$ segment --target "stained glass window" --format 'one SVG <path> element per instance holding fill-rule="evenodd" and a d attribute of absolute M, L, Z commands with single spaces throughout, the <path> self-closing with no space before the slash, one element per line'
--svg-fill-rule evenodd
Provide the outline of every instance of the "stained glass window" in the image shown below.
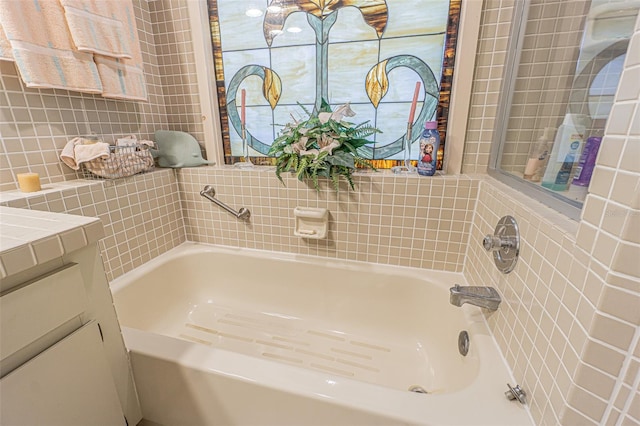
<path fill-rule="evenodd" d="M 416 82 L 422 83 L 412 130 L 412 151 L 417 159 L 417 142 L 426 121 L 437 119 L 442 141 L 437 167 L 441 168 L 446 137 L 447 119 L 461 0 L 209 0 L 209 17 L 214 50 L 217 90 L 222 127 L 225 162 L 229 164 L 236 162 L 242 154 L 240 95 L 244 88 L 246 95 L 246 136 L 250 149 L 249 153 L 254 164 L 271 164 L 266 154 L 282 126 L 296 118 L 307 118 L 299 104 L 311 111 L 318 109 L 323 99 L 335 106 L 349 102 L 356 116 L 349 120 L 359 124 L 367 120 L 382 131 L 365 150 L 364 156 L 374 160 L 377 167 L 386 168 L 399 164 L 403 156 L 403 142 Z"/>

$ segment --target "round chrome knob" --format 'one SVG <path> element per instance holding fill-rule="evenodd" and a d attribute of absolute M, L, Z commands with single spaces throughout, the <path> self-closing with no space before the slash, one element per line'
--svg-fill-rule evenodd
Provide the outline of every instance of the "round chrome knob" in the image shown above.
<path fill-rule="evenodd" d="M 502 241 L 500 237 L 496 235 L 486 235 L 483 240 L 482 242 L 483 246 L 486 251 L 495 251 L 500 250 L 502 245 Z"/>
<path fill-rule="evenodd" d="M 496 227 L 493 235 L 486 235 L 481 242 L 483 246 L 488 252 L 492 252 L 495 263 L 499 270 L 504 273 L 508 273 L 512 271 L 516 264 L 519 253 L 520 244 L 519 239 L 519 232 L 517 224 L 514 218 L 510 216 L 505 216 L 501 218 Z"/>

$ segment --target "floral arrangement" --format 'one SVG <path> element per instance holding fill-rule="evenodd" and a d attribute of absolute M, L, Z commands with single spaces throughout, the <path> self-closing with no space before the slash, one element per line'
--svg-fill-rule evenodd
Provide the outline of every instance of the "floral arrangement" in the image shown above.
<path fill-rule="evenodd" d="M 355 126 L 351 123 L 343 120 L 344 117 L 352 117 L 356 114 L 351 109 L 349 103 L 340 106 L 333 112 L 328 103 L 322 99 L 320 111 L 316 114 L 312 114 L 303 106 L 299 104 L 309 118 L 305 120 L 297 120 L 293 117 L 293 122 L 285 125 L 279 136 L 272 145 L 268 155 L 276 157 L 276 176 L 284 184 L 280 173 L 289 171 L 295 173 L 300 181 L 310 179 L 313 183 L 315 189 L 319 190 L 319 177 L 325 177 L 331 180 L 336 191 L 338 191 L 340 176 L 344 177 L 354 190 L 352 174 L 358 166 L 375 170 L 372 164 L 358 154 L 357 149 L 372 142 L 365 138 L 381 131 L 365 122 Z"/>

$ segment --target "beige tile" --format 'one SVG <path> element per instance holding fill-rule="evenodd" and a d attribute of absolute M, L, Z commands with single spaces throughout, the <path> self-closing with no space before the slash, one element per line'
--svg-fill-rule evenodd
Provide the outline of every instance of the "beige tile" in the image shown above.
<path fill-rule="evenodd" d="M 578 368 L 575 381 L 577 385 L 605 400 L 610 399 L 612 393 L 616 382 L 615 378 L 605 374 L 595 369 L 588 365 L 581 363 Z"/>
<path fill-rule="evenodd" d="M 600 231 L 597 236 L 594 245 L 592 253 L 594 257 L 604 265 L 608 265 L 610 264 L 619 242 L 618 240 L 610 235 Z"/>
<path fill-rule="evenodd" d="M 604 216 L 602 222 L 602 229 L 615 236 L 620 236 L 622 233 L 622 229 L 627 221 L 627 217 L 631 215 L 632 211 L 625 206 L 612 202 L 608 202 L 604 211 Z"/>
<path fill-rule="evenodd" d="M 635 327 L 612 318 L 596 313 L 593 323 L 590 330 L 590 336 L 616 347 L 624 351 L 628 349 L 635 331 Z"/>
<path fill-rule="evenodd" d="M 631 243 L 640 244 L 640 212 L 629 210 L 627 211 L 626 222 L 623 228 L 621 234 L 622 239 Z"/>
<path fill-rule="evenodd" d="M 615 287 L 608 286 L 604 286 L 598 304 L 598 308 L 605 313 L 636 325 L 640 325 L 640 294 L 621 290 Z"/>
<path fill-rule="evenodd" d="M 596 195 L 589 194 L 586 199 L 583 207 L 582 214 L 582 219 L 595 227 L 599 227 L 603 214 L 605 210 L 606 202 L 603 198 L 595 196 Z"/>
<path fill-rule="evenodd" d="M 619 171 L 616 174 L 615 181 L 611 193 L 611 199 L 623 205 L 636 209 L 640 208 L 637 204 L 637 194 L 634 193 L 640 186 L 640 175 L 637 173 L 630 173 Z M 634 200 L 633 194 L 636 196 Z"/>
<path fill-rule="evenodd" d="M 609 167 L 616 168 L 621 161 L 622 155 L 624 146 L 627 139 L 621 136 L 611 136 L 607 135 L 603 140 L 601 146 L 607 147 L 604 149 L 599 149 L 596 164 Z"/>
<path fill-rule="evenodd" d="M 615 174 L 613 170 L 600 166 L 596 166 L 593 173 L 591 182 L 589 188 L 589 193 L 603 197 L 608 199 L 611 188 L 613 185 Z"/>
<path fill-rule="evenodd" d="M 585 347 L 582 360 L 586 363 L 613 376 L 617 377 L 621 370 L 625 357 L 623 353 L 619 350 L 615 350 L 599 342 L 589 339 Z"/>
<path fill-rule="evenodd" d="M 637 260 L 640 259 L 640 246 L 638 245 L 625 242 L 620 242 L 613 258 L 611 265 L 611 270 L 634 277 L 640 277 L 640 262 Z"/>
<path fill-rule="evenodd" d="M 568 400 L 569 405 L 575 410 L 579 412 L 596 422 L 600 422 L 605 412 L 607 406 L 607 402 L 580 388 L 581 387 L 574 386 L 569 395 Z"/>
<path fill-rule="evenodd" d="M 615 286 L 635 292 L 640 294 L 640 281 L 635 277 L 627 276 L 619 274 L 613 271 L 608 271 L 606 278 L 606 282 L 611 285 Z"/>
<path fill-rule="evenodd" d="M 629 365 L 627 372 L 625 376 L 624 381 L 627 385 L 632 386 L 633 386 L 636 379 L 637 378 L 640 371 L 640 362 L 636 360 L 632 360 Z"/>
<path fill-rule="evenodd" d="M 578 232 L 576 236 L 576 245 L 584 250 L 590 254 L 594 248 L 594 244 L 598 235 L 598 228 L 595 227 L 587 222 L 580 222 L 580 225 L 578 225 Z M 566 259 L 566 256 L 560 256 L 560 259 Z"/>

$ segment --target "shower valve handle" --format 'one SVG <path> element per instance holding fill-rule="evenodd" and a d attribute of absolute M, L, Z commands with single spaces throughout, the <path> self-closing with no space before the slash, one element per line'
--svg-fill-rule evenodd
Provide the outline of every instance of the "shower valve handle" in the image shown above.
<path fill-rule="evenodd" d="M 498 251 L 502 249 L 516 248 L 516 243 L 513 238 L 497 235 L 486 235 L 483 240 L 482 243 L 486 251 Z"/>

